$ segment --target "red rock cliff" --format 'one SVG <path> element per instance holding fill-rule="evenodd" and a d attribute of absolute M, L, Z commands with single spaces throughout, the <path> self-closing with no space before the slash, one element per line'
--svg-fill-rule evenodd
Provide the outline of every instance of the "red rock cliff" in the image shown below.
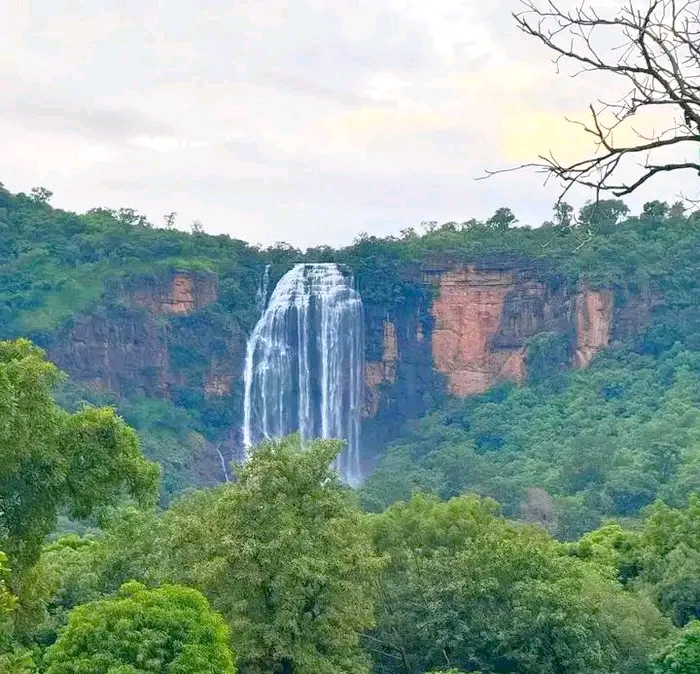
<path fill-rule="evenodd" d="M 208 325 L 205 320 L 197 319 L 182 323 L 184 319 L 218 300 L 217 276 L 209 273 L 176 271 L 165 276 L 130 280 L 128 287 L 117 288 L 115 301 L 102 312 L 76 315 L 61 337 L 49 351 L 51 358 L 77 379 L 108 390 L 154 392 L 167 397 L 171 385 L 185 385 L 179 367 L 173 364 L 173 349 L 185 347 L 207 352 Z M 233 336 L 229 356 L 222 359 L 210 358 L 201 386 L 207 398 L 230 394 L 241 350 L 241 337 Z M 164 317 L 180 322 L 175 326 Z"/>
<path fill-rule="evenodd" d="M 174 272 L 167 283 L 160 283 L 138 286 L 128 294 L 131 305 L 145 308 L 153 314 L 162 315 L 174 314 L 179 315 L 188 315 L 217 301 L 218 291 L 216 277 L 210 274 L 199 274 L 188 272 Z"/>
<path fill-rule="evenodd" d="M 434 366 L 437 370 L 446 375 L 450 392 L 461 397 L 482 392 L 499 380 L 507 379 L 522 380 L 524 376 L 524 347 L 520 346 L 493 349 L 491 343 L 498 333 L 502 322 L 506 297 L 515 287 L 515 274 L 510 270 L 480 271 L 471 266 L 441 274 L 439 280 L 439 290 L 432 306 L 434 325 L 432 336 L 432 350 Z"/>
<path fill-rule="evenodd" d="M 574 366 L 581 368 L 587 367 L 596 353 L 610 344 L 613 322 L 614 296 L 610 290 L 592 290 L 583 288 L 576 294 L 575 305 L 576 344 L 574 356 Z"/>
<path fill-rule="evenodd" d="M 550 331 L 575 335 L 573 366 L 586 367 L 596 353 L 611 343 L 614 313 L 614 297 L 611 291 L 582 288 L 571 297 L 563 284 L 550 284 L 538 280 L 532 272 L 513 265 L 496 265 L 479 268 L 474 265 L 465 265 L 426 274 L 437 288 L 431 310 L 434 321 L 431 348 L 434 368 L 446 376 L 448 389 L 453 395 L 464 396 L 481 393 L 502 380 L 522 381 L 525 376 L 524 356 L 528 339 L 541 332 Z"/>
<path fill-rule="evenodd" d="M 396 382 L 396 369 L 399 358 L 397 337 L 395 324 L 389 320 L 385 320 L 383 324 L 383 336 L 381 360 L 377 361 L 370 361 L 365 363 L 365 391 L 363 413 L 364 417 L 374 417 L 378 410 L 381 398 L 379 386 L 385 383 L 392 384 Z"/>

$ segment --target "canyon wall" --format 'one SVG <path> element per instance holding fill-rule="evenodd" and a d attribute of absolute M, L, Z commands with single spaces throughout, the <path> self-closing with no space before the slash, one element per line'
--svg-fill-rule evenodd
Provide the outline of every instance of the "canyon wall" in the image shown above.
<path fill-rule="evenodd" d="M 511 380 L 521 382 L 526 378 L 525 357 L 528 340 L 540 333 L 550 332 L 568 335 L 572 341 L 573 366 L 586 367 L 599 349 L 609 346 L 613 325 L 613 293 L 608 290 L 593 290 L 583 286 L 571 291 L 559 277 L 539 279 L 536 268 L 511 264 L 469 265 L 449 270 L 428 270 L 426 275 L 438 288 L 431 310 L 435 321 L 432 336 L 432 354 L 435 368 L 447 376 L 449 392 L 460 397 L 481 393 L 500 381 Z"/>
<path fill-rule="evenodd" d="M 129 394 L 155 395 L 170 398 L 188 388 L 207 399 L 231 395 L 245 349 L 245 336 L 234 321 L 222 321 L 220 315 L 208 315 L 206 310 L 218 301 L 217 275 L 205 272 L 174 271 L 159 277 L 144 277 L 118 283 L 106 292 L 104 305 L 97 310 L 76 315 L 48 345 L 49 357 L 74 378 L 97 388 Z"/>
<path fill-rule="evenodd" d="M 533 264 L 519 260 L 505 259 L 469 264 L 451 263 L 423 264 L 420 271 L 421 281 L 431 292 L 425 306 L 384 313 L 373 307 L 368 307 L 365 417 L 379 420 L 378 426 L 394 428 L 425 410 L 429 403 L 425 394 L 440 391 L 458 396 L 478 394 L 503 381 L 523 382 L 527 376 L 526 359 L 528 345 L 535 336 L 545 333 L 561 335 L 569 346 L 569 367 L 585 368 L 600 350 L 640 332 L 649 321 L 656 298 L 644 291 L 617 301 L 613 290 L 591 288 L 582 283 L 572 287 L 564 278 L 544 271 Z"/>
<path fill-rule="evenodd" d="M 502 380 L 524 381 L 525 357 L 528 340 L 541 332 L 566 334 L 571 338 L 573 367 L 586 367 L 597 352 L 611 343 L 615 331 L 625 337 L 641 328 L 652 300 L 642 297 L 617 310 L 612 291 L 568 287 L 560 277 L 542 275 L 536 267 L 513 261 L 493 261 L 479 264 L 422 264 L 418 281 L 428 291 L 413 304 L 391 308 L 370 302 L 365 305 L 365 338 L 366 346 L 364 418 L 376 418 L 384 408 L 402 406 L 402 416 L 420 414 L 425 405 L 422 399 L 426 391 L 441 387 L 458 397 L 481 393 Z M 205 310 L 218 302 L 217 278 L 213 273 L 176 271 L 163 277 L 134 279 L 113 289 L 105 309 L 76 315 L 49 347 L 49 356 L 75 378 L 106 389 L 169 396 L 176 386 L 196 386 L 205 399 L 229 396 L 240 382 L 246 337 L 233 321 L 222 323 L 220 312 L 214 320 Z M 197 370 L 195 381 L 182 372 Z"/>
<path fill-rule="evenodd" d="M 655 298 L 643 291 L 619 301 L 611 290 L 569 285 L 565 279 L 521 260 L 501 259 L 469 264 L 446 262 L 415 264 L 406 270 L 410 290 L 393 304 L 367 291 L 365 301 L 365 379 L 363 443 L 370 457 L 400 432 L 406 421 L 418 417 L 447 394 L 465 396 L 481 393 L 501 381 L 523 382 L 527 375 L 526 358 L 529 341 L 542 332 L 564 336 L 569 347 L 571 367 L 587 367 L 598 351 L 641 330 L 650 318 Z M 141 395 L 165 398 L 216 421 L 215 436 L 222 437 L 233 452 L 240 443 L 239 434 L 246 335 L 235 311 L 220 304 L 218 278 L 209 272 L 174 271 L 161 276 L 129 279 L 108 288 L 101 308 L 76 315 L 46 346 L 50 357 L 78 381 L 125 395 Z"/>

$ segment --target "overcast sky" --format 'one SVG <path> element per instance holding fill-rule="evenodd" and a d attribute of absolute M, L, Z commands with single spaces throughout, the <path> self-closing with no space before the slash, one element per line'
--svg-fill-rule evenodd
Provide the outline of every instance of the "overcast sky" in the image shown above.
<path fill-rule="evenodd" d="M 522 222 L 537 225 L 549 217 L 557 189 L 542 186 L 542 176 L 518 173 L 475 182 L 482 171 L 527 161 L 552 148 L 562 157 L 583 147 L 582 134 L 563 117 L 583 117 L 588 101 L 597 95 L 602 82 L 557 76 L 548 51 L 516 31 L 511 15 L 518 0 L 39 0 L 5 0 L 0 21 L 0 182 L 14 192 L 42 185 L 54 191 L 53 205 L 81 212 L 95 206 L 136 208 L 158 225 L 164 214 L 175 210 L 184 229 L 197 218 L 209 233 L 224 233 L 263 245 L 285 240 L 300 246 L 349 243 L 360 231 L 384 236 L 426 220 L 446 221 L 488 217 L 499 206 L 510 206 Z M 656 182 L 631 205 L 656 197 L 674 200 L 675 184 Z"/>

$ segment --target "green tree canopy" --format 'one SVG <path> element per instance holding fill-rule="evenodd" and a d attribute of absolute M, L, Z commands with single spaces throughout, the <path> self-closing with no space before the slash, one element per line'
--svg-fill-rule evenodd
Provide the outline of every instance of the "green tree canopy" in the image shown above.
<path fill-rule="evenodd" d="M 6 555 L 0 551 L 0 621 L 2 620 L 2 616 L 14 609 L 15 603 L 15 599 L 6 584 L 7 579 L 9 575 L 9 569 L 6 564 Z"/>
<path fill-rule="evenodd" d="M 377 611 L 377 627 L 368 640 L 368 647 L 376 653 L 377 670 L 383 674 L 406 674 L 440 668 L 531 674 L 640 672 L 656 639 L 667 632 L 666 623 L 650 602 L 626 592 L 606 570 L 566 555 L 562 545 L 551 540 L 544 530 L 534 526 L 517 525 L 500 517 L 496 502 L 468 495 L 444 502 L 418 494 L 408 504 L 397 504 L 374 518 L 375 543 L 390 561 L 383 573 Z"/>
<path fill-rule="evenodd" d="M 700 494 L 690 495 L 687 508 L 673 508 L 660 501 L 647 509 L 642 529 L 633 538 L 634 545 L 627 546 L 619 558 L 618 564 L 621 576 L 627 576 L 634 585 L 650 594 L 655 600 L 660 609 L 670 617 L 676 625 L 681 626 L 700 617 Z"/>
<path fill-rule="evenodd" d="M 55 402 L 51 388 L 63 377 L 59 370 L 45 359 L 43 352 L 26 340 L 0 342 L 0 546 L 7 553 L 14 572 L 26 569 L 37 560 L 43 540 L 55 525 L 57 512 L 65 507 L 73 516 L 85 517 L 97 506 L 113 503 L 122 495 L 128 494 L 143 502 L 152 502 L 156 495 L 159 471 L 157 465 L 145 460 L 141 453 L 137 436 L 110 408 L 84 408 L 73 414 L 66 413 Z"/>
<path fill-rule="evenodd" d="M 700 621 L 695 621 L 690 623 L 673 639 L 656 660 L 653 670 L 654 674 L 697 674 L 700 670 Z"/>
<path fill-rule="evenodd" d="M 194 674 L 235 674 L 234 659 L 228 645 L 229 631 L 224 619 L 213 611 L 204 597 L 194 589 L 171 585 L 150 590 L 135 581 L 122 586 L 117 597 L 80 606 L 71 612 L 67 626 L 57 641 L 47 652 L 47 674 Z"/>
<path fill-rule="evenodd" d="M 351 491 L 342 485 L 332 463 L 342 445 L 333 441 L 316 441 L 301 449 L 298 435 L 281 441 L 262 444 L 241 471 L 238 482 L 194 495 L 175 505 L 164 515 L 158 546 L 165 556 L 166 577 L 199 587 L 210 597 L 215 608 L 227 618 L 232 630 L 232 640 L 242 667 L 251 674 L 275 672 L 302 674 L 338 674 L 367 672 L 367 661 L 359 646 L 359 636 L 373 621 L 373 584 L 379 564 L 362 513 L 356 508 Z"/>

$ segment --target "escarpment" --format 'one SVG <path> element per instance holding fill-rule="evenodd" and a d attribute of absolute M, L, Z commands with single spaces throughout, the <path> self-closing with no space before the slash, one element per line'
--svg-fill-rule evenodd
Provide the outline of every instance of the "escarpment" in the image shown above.
<path fill-rule="evenodd" d="M 390 303 L 367 292 L 364 301 L 365 382 L 362 406 L 365 446 L 378 448 L 397 435 L 407 420 L 420 416 L 445 393 L 461 397 L 482 393 L 502 381 L 524 382 L 527 377 L 527 348 L 533 338 L 542 333 L 561 334 L 569 345 L 570 367 L 585 368 L 599 351 L 638 332 L 648 323 L 656 297 L 650 292 L 628 294 L 622 303 L 611 289 L 575 284 L 526 260 L 480 260 L 471 263 L 423 262 L 405 270 L 411 290 L 402 301 Z M 246 336 L 235 309 L 224 308 L 219 297 L 219 281 L 215 273 L 174 271 L 160 276 L 135 278 L 110 286 L 99 309 L 78 314 L 51 340 L 49 356 L 78 381 L 121 394 L 160 397 L 195 408 L 213 410 L 224 425 L 228 443 L 236 443 L 240 427 L 242 381 Z"/>
<path fill-rule="evenodd" d="M 618 302 L 612 289 L 590 287 L 583 282 L 572 285 L 563 276 L 548 272 L 525 260 L 480 260 L 473 263 L 426 263 L 421 266 L 421 282 L 430 297 L 422 305 L 381 313 L 380 307 L 368 307 L 365 416 L 380 419 L 383 426 L 395 423 L 394 417 L 411 418 L 427 408 L 426 391 L 440 390 L 461 397 L 482 393 L 496 384 L 507 381 L 522 382 L 527 378 L 526 355 L 531 340 L 541 333 L 560 334 L 569 345 L 569 367 L 586 368 L 597 353 L 616 342 L 640 332 L 649 322 L 656 297 L 648 291 L 624 297 L 624 302 Z"/>
<path fill-rule="evenodd" d="M 105 293 L 105 303 L 98 310 L 76 314 L 52 341 L 48 349 L 50 357 L 75 379 L 101 389 L 129 394 L 135 393 L 168 398 L 188 392 L 192 396 L 211 398 L 227 396 L 232 393 L 245 348 L 245 337 L 235 324 L 206 314 L 206 309 L 218 301 L 218 279 L 214 273 L 174 271 L 166 275 L 130 279 L 110 287 Z"/>

